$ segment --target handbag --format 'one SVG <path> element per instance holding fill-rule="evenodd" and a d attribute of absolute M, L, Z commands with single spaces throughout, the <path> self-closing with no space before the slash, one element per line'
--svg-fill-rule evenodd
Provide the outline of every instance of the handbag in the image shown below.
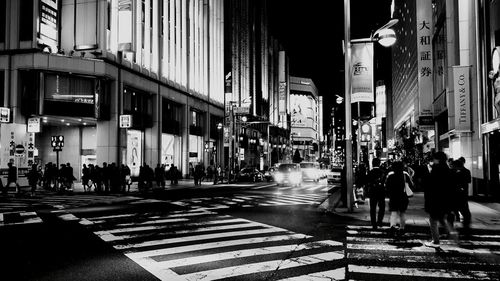
<path fill-rule="evenodd" d="M 408 182 L 405 181 L 405 192 L 408 198 L 413 197 L 413 192 L 410 187 L 408 183 Z"/>

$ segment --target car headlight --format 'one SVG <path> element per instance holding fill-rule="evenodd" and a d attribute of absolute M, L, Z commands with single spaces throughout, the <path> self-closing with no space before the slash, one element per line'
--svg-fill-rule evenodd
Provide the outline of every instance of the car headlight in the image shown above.
<path fill-rule="evenodd" d="M 274 175 L 275 181 L 279 181 L 278 182 L 283 180 L 283 174 L 281 173 L 277 173 Z"/>
<path fill-rule="evenodd" d="M 289 177 L 290 181 L 290 182 L 297 183 L 301 182 L 302 180 L 302 176 L 300 172 L 292 172 Z"/>

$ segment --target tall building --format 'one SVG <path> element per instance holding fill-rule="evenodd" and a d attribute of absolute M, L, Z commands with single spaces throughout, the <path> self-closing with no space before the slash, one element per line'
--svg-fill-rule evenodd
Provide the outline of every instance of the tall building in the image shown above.
<path fill-rule="evenodd" d="M 483 171 L 483 179 L 474 191 L 477 194 L 495 198 L 498 202 L 500 198 L 500 71 L 500 20 L 500 3 L 497 1 L 489 1 L 482 0 L 473 2 L 471 14 L 468 15 L 473 19 L 472 23 L 476 28 L 476 32 L 475 36 L 477 44 L 478 60 L 477 68 L 471 69 L 471 77 L 477 78 L 478 98 L 481 102 L 473 104 L 474 128 L 473 130 L 480 133 L 473 136 L 473 143 L 482 142 L 483 153 L 474 155 L 471 162 L 476 169 Z M 467 5 L 462 1 L 458 1 L 462 5 Z"/>
<path fill-rule="evenodd" d="M 226 122 L 226 126 L 234 126 L 226 132 L 234 131 L 235 140 L 226 139 L 227 155 L 234 155 L 238 163 L 242 166 L 246 165 L 263 168 L 265 166 L 279 162 L 284 159 L 289 134 L 288 93 L 288 59 L 285 52 L 279 43 L 269 32 L 268 13 L 268 2 L 264 0 L 234 0 L 225 2 L 225 45 L 226 51 L 225 72 L 230 78 L 230 86 L 226 93 L 226 116 L 230 115 L 229 111 L 233 109 L 234 117 Z M 243 122 L 242 116 L 246 118 L 248 122 Z"/>
<path fill-rule="evenodd" d="M 293 141 L 293 149 L 294 153 L 298 150 L 302 158 L 306 161 L 316 161 L 319 156 L 320 126 L 319 114 L 319 98 L 318 91 L 312 79 L 308 78 L 290 76 L 290 104 L 292 121 L 291 122 L 291 137 Z"/>
<path fill-rule="evenodd" d="M 4 116 L 0 137 L 2 151 L 0 167 L 5 169 L 8 161 L 15 161 L 18 167 L 25 168 L 34 160 L 42 164 L 56 161 L 56 154 L 51 146 L 52 136 L 63 136 L 65 141 L 59 156 L 61 163 L 70 162 L 78 172 L 82 164 L 100 164 L 104 162 L 115 162 L 129 165 L 133 175 L 137 175 L 140 164 L 177 166 L 186 175 L 191 164 L 202 161 L 205 165 L 221 161 L 222 135 L 216 124 L 223 122 L 224 82 L 224 6 L 222 0 L 176 1 L 91 0 L 83 1 L 55 0 L 0 1 L 0 100 Z"/>

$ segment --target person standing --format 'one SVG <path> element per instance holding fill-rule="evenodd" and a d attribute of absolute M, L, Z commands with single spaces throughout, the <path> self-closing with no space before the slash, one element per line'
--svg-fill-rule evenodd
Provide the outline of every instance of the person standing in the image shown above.
<path fill-rule="evenodd" d="M 397 230 L 399 235 L 404 234 L 405 224 L 405 213 L 408 207 L 409 201 L 409 197 L 406 191 L 406 186 L 412 189 L 413 184 L 408 174 L 404 170 L 404 163 L 400 161 L 397 161 L 392 164 L 392 171 L 388 173 L 385 184 L 389 198 L 389 207 L 391 214 L 390 221 L 391 233 L 395 234 Z"/>
<path fill-rule="evenodd" d="M 173 164 L 169 170 L 169 176 L 171 181 L 171 185 L 177 185 L 178 183 L 178 176 L 179 178 L 178 172 L 179 174 L 177 167 L 174 165 Z"/>
<path fill-rule="evenodd" d="M 465 160 L 462 156 L 461 158 L 454 162 L 453 176 L 455 180 L 457 196 L 456 200 L 455 209 L 462 214 L 463 220 L 462 224 L 463 226 L 463 231 L 465 235 L 469 235 L 470 231 L 471 215 L 468 202 L 468 189 L 471 182 L 471 174 L 469 170 L 464 167 Z M 458 213 L 456 219 L 459 220 Z"/>
<path fill-rule="evenodd" d="M 16 189 L 17 194 L 20 194 L 20 189 L 18 184 L 17 183 L 17 167 L 12 164 L 14 163 L 10 162 L 8 164 L 8 172 L 7 183 L 6 188 L 13 187 L 17 188 Z"/>
<path fill-rule="evenodd" d="M 372 163 L 373 168 L 369 171 L 368 175 L 367 192 L 367 196 L 370 200 L 370 210 L 371 222 L 373 229 L 377 229 L 377 227 L 382 227 L 385 210 L 385 186 L 384 188 L 385 173 L 380 167 L 381 162 L 379 158 L 373 158 Z M 377 205 L 379 209 L 378 212 L 378 219 L 377 216 Z"/>
<path fill-rule="evenodd" d="M 447 218 L 452 208 L 449 195 L 453 193 L 453 175 L 447 163 L 447 155 L 443 152 L 436 152 L 433 157 L 433 163 L 429 181 L 429 185 L 425 187 L 424 193 L 425 203 L 425 211 L 429 214 L 430 224 L 430 230 L 432 238 L 432 241 L 425 243 L 425 246 L 437 248 L 440 247 L 440 237 L 438 223 L 444 226 L 449 235 L 456 235 L 453 226 L 448 222 Z"/>
<path fill-rule="evenodd" d="M 106 162 L 103 162 L 102 173 L 102 182 L 104 186 L 104 190 L 107 194 L 109 192 L 110 182 L 110 168 Z"/>
<path fill-rule="evenodd" d="M 162 186 L 165 179 L 164 178 L 164 170 L 159 163 L 154 170 L 154 177 L 158 188 Z"/>
<path fill-rule="evenodd" d="M 39 176 L 37 164 L 33 164 L 27 175 L 29 186 L 30 184 L 31 191 L 31 195 L 32 197 L 35 196 L 37 185 L 40 175 Z"/>
<path fill-rule="evenodd" d="M 67 188 L 70 190 L 72 190 L 73 186 L 73 182 L 76 178 L 74 176 L 73 172 L 74 172 L 73 168 L 70 164 L 69 161 L 66 165 L 66 172 Z"/>

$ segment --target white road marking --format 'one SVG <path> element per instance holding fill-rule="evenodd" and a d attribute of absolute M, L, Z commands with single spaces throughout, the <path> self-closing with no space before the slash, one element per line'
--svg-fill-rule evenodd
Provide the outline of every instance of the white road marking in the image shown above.
<path fill-rule="evenodd" d="M 150 246 L 154 246 L 168 244 L 183 242 L 187 242 L 198 241 L 209 239 L 221 238 L 242 236 L 258 234 L 281 232 L 286 231 L 286 230 L 278 228 L 270 228 L 268 229 L 262 229 L 239 231 L 227 231 L 222 233 L 212 234 L 208 234 L 192 236 L 171 238 L 152 240 L 139 243 L 131 244 L 127 243 L 123 245 L 115 245 L 114 247 L 117 249 L 127 249 L 145 247 Z"/>
<path fill-rule="evenodd" d="M 378 266 L 368 266 L 352 265 L 348 265 L 348 272 L 357 273 L 361 273 L 373 275 L 377 274 L 386 275 L 409 276 L 414 276 L 434 278 L 455 278 L 481 280 L 489 280 L 489 277 L 487 273 L 482 271 L 468 271 L 465 274 L 463 270 L 443 269 L 437 269 L 415 268 L 384 267 Z"/>
<path fill-rule="evenodd" d="M 197 256 L 180 259 L 158 262 L 163 266 L 169 268 L 199 264 L 202 263 L 219 261 L 261 255 L 269 255 L 273 254 L 286 253 L 294 251 L 299 251 L 303 250 L 320 248 L 333 246 L 337 246 L 336 242 L 327 240 L 323 241 L 319 241 L 302 244 L 293 244 L 282 246 L 276 246 L 242 250 Z"/>
<path fill-rule="evenodd" d="M 195 244 L 192 245 L 167 248 L 146 251 L 132 252 L 128 253 L 130 257 L 139 258 L 145 257 L 158 256 L 170 254 L 176 254 L 180 253 L 200 250 L 215 249 L 224 247 L 228 247 L 241 245 L 245 245 L 269 242 L 282 241 L 298 241 L 312 237 L 307 235 L 301 234 L 289 234 L 287 235 L 281 235 L 262 237 L 258 237 L 224 241 L 207 243 Z"/>
<path fill-rule="evenodd" d="M 333 251 L 314 255 L 302 256 L 284 260 L 275 260 L 229 267 L 218 269 L 204 271 L 183 275 L 181 276 L 189 280 L 197 280 L 202 281 L 219 279 L 233 277 L 247 274 L 258 273 L 273 270 L 279 267 L 279 269 L 284 269 L 307 265 L 315 264 L 335 260 L 341 260 L 344 256 L 343 251 Z"/>
<path fill-rule="evenodd" d="M 342 268 L 338 268 L 333 270 L 312 273 L 307 275 L 298 276 L 284 279 L 280 279 L 279 281 L 321 281 L 332 280 L 330 281 L 339 280 L 344 280 L 345 278 L 345 269 L 343 266 Z"/>

